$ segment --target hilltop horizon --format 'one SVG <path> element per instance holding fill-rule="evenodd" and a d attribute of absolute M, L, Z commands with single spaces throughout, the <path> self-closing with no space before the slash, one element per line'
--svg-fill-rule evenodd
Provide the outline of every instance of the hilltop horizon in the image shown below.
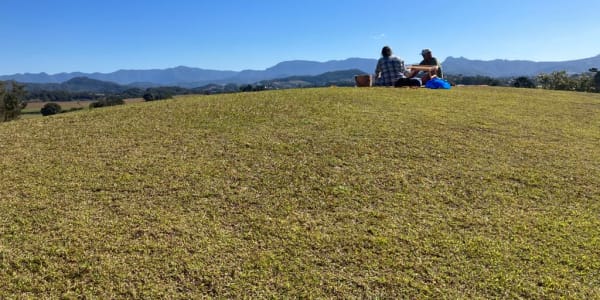
<path fill-rule="evenodd" d="M 144 70 L 122 69 L 108 73 L 95 72 L 91 73 L 78 72 L 49 74 L 45 73 L 26 73 L 7 75 L 0 75 L 0 80 L 12 80 L 28 83 L 62 83 L 77 77 L 81 77 L 127 85 L 143 86 L 164 85 L 187 87 L 196 87 L 211 84 L 251 84 L 264 80 L 268 80 L 293 76 L 314 76 L 329 72 L 351 70 L 360 70 L 367 74 L 372 73 L 377 61 L 375 58 L 349 58 L 344 60 L 331 60 L 323 62 L 306 60 L 293 60 L 280 62 L 263 70 L 252 70 L 234 71 L 205 69 L 180 65 L 176 67 L 161 69 L 148 69 Z M 449 56 L 441 63 L 445 73 L 454 75 L 500 77 L 533 76 L 543 73 L 564 70 L 571 74 L 587 72 L 588 69 L 600 66 L 600 55 L 593 57 L 561 62 L 539 62 L 524 60 L 514 60 L 498 59 L 485 61 L 481 60 L 473 60 L 462 57 L 457 58 Z M 405 61 L 407 65 L 413 64 L 418 62 Z"/>
<path fill-rule="evenodd" d="M 283 64 L 298 63 L 298 62 L 311 63 L 327 63 L 354 60 L 376 60 L 379 58 L 353 57 L 342 59 L 314 60 L 300 58 L 287 60 L 279 62 L 265 68 L 245 69 L 219 69 L 201 66 L 196 66 L 181 64 L 177 64 L 173 66 L 160 68 L 161 67 L 133 68 L 128 67 L 118 68 L 115 70 L 107 72 L 95 71 L 83 71 L 79 70 L 71 71 L 49 72 L 45 71 L 37 72 L 0 73 L 0 78 L 8 76 L 38 74 L 47 75 L 76 74 L 109 74 L 122 71 L 149 71 L 187 69 L 198 69 L 208 71 L 231 72 L 239 72 L 266 71 L 277 67 Z M 473 58 L 461 55 L 455 56 L 451 55 L 447 56 L 442 60 L 442 64 L 450 59 L 460 59 L 475 62 L 520 62 L 543 63 L 557 63 L 577 61 L 600 57 L 600 52 L 596 55 L 587 57 L 564 60 L 552 60 L 520 59 L 498 58 L 489 59 Z M 414 64 L 418 64 L 417 60 L 411 62 L 401 56 L 399 56 L 407 65 Z"/>

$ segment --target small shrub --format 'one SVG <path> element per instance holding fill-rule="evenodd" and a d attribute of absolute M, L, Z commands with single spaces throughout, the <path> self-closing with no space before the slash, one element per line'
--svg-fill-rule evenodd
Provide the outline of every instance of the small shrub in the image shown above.
<path fill-rule="evenodd" d="M 155 96 L 151 93 L 146 93 L 143 95 L 143 99 L 146 101 L 151 101 L 155 100 L 154 97 Z"/>
<path fill-rule="evenodd" d="M 155 88 L 157 89 L 148 89 L 146 93 L 142 96 L 145 101 L 153 101 L 158 100 L 171 99 L 173 95 L 167 90 L 165 89 L 159 88 Z"/>
<path fill-rule="evenodd" d="M 89 104 L 89 108 L 98 108 L 103 107 L 105 106 L 105 102 L 103 101 L 96 101 L 94 102 L 93 102 Z"/>
<path fill-rule="evenodd" d="M 125 104 L 124 100 L 122 98 L 115 96 L 110 96 L 108 97 L 95 102 L 90 103 L 90 108 L 96 108 L 110 106 L 121 105 Z"/>
<path fill-rule="evenodd" d="M 519 88 L 535 88 L 536 86 L 535 84 L 530 78 L 522 76 L 515 79 L 513 86 Z"/>
<path fill-rule="evenodd" d="M 51 102 L 46 104 L 41 108 L 40 112 L 43 116 L 47 116 L 61 113 L 62 111 L 62 109 L 60 105 L 56 103 Z"/>

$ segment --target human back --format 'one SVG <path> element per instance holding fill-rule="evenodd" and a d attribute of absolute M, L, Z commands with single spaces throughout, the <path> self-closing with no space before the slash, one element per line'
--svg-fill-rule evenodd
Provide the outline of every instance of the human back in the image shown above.
<path fill-rule="evenodd" d="M 404 61 L 397 57 L 393 55 L 391 48 L 385 45 L 382 50 L 382 57 L 378 61 L 375 72 L 375 85 L 382 86 L 394 86 L 395 82 L 399 79 L 404 77 L 405 69 Z"/>

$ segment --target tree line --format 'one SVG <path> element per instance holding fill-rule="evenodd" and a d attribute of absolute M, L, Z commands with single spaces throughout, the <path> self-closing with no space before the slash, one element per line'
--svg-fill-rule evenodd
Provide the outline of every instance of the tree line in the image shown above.
<path fill-rule="evenodd" d="M 0 82 L 0 122 L 4 122 L 14 120 L 20 116 L 21 110 L 25 108 L 27 104 L 24 100 L 26 93 L 25 86 L 17 83 L 13 81 L 8 83 Z"/>
<path fill-rule="evenodd" d="M 547 89 L 586 92 L 600 92 L 600 73 L 597 68 L 592 68 L 588 72 L 581 74 L 570 75 L 565 71 L 559 71 L 546 74 L 539 74 L 536 78 L 536 80 L 542 88 Z"/>
<path fill-rule="evenodd" d="M 586 72 L 579 74 L 569 74 L 565 71 L 556 71 L 549 73 L 542 73 L 536 76 L 530 77 L 524 76 L 509 78 L 494 78 L 486 76 L 479 76 L 447 75 L 446 79 L 453 84 L 476 85 L 503 86 L 522 88 L 535 88 L 540 87 L 544 89 L 573 91 L 586 92 L 600 92 L 600 73 L 597 68 L 593 68 Z"/>

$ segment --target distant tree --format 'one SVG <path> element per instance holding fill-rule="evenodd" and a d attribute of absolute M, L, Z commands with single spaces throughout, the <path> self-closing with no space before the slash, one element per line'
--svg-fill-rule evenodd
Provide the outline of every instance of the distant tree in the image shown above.
<path fill-rule="evenodd" d="M 254 85 L 252 85 L 250 84 L 241 86 L 239 89 L 242 92 L 251 92 L 262 91 L 266 90 L 266 86 L 264 84 L 260 84 L 258 83 Z"/>
<path fill-rule="evenodd" d="M 0 121 L 4 121 L 5 108 L 4 105 L 4 99 L 7 93 L 7 91 L 4 82 L 0 81 Z"/>
<path fill-rule="evenodd" d="M 147 92 L 143 95 L 143 99 L 146 101 L 151 101 L 155 100 L 153 94 L 149 92 Z"/>
<path fill-rule="evenodd" d="M 114 95 L 110 96 L 107 96 L 105 99 L 106 103 L 107 101 L 108 106 L 122 105 L 125 104 L 125 103 L 122 97 Z"/>
<path fill-rule="evenodd" d="M 592 92 L 595 90 L 594 83 L 594 77 L 589 73 L 585 73 L 572 77 L 572 79 L 575 83 L 575 89 L 576 91 L 587 92 Z"/>
<path fill-rule="evenodd" d="M 243 92 L 251 92 L 253 90 L 253 86 L 249 84 L 248 85 L 244 85 L 239 88 L 240 91 Z"/>
<path fill-rule="evenodd" d="M 544 89 L 561 90 L 575 90 L 576 85 L 569 77 L 565 71 L 556 71 L 549 74 L 542 73 L 538 75 L 537 79 Z"/>
<path fill-rule="evenodd" d="M 253 87 L 252 91 L 262 91 L 266 90 L 266 86 L 263 84 L 258 84 Z"/>
<path fill-rule="evenodd" d="M 40 111 L 43 116 L 47 116 L 61 113 L 62 111 L 62 109 L 60 105 L 56 103 L 50 102 L 52 103 L 48 103 L 43 106 Z"/>
<path fill-rule="evenodd" d="M 13 81 L 8 86 L 1 82 L 0 83 L 0 122 L 4 122 L 17 119 L 20 115 L 21 111 L 26 105 L 24 101 L 26 93 L 25 86 L 17 83 Z"/>
<path fill-rule="evenodd" d="M 26 100 L 39 100 L 45 102 L 72 101 L 75 100 L 94 100 L 98 98 L 98 96 L 91 92 L 70 92 L 63 90 L 38 90 L 34 91 L 29 91 L 26 96 Z"/>
<path fill-rule="evenodd" d="M 147 101 L 151 101 L 168 99 L 172 98 L 174 94 L 178 94 L 183 93 L 187 90 L 181 88 L 173 87 L 161 87 L 159 88 L 151 88 L 147 89 L 143 96 L 144 100 Z"/>
<path fill-rule="evenodd" d="M 229 83 L 231 84 L 227 84 L 223 87 L 223 91 L 226 93 L 233 93 L 239 91 L 239 88 L 237 84 Z"/>
<path fill-rule="evenodd" d="M 516 78 L 514 81 L 513 86 L 519 88 L 534 88 L 536 87 L 534 82 L 529 78 L 524 76 L 523 76 Z"/>
<path fill-rule="evenodd" d="M 573 91 L 590 92 L 595 89 L 595 78 L 589 73 L 579 74 L 570 76 L 564 71 L 556 71 L 549 74 L 543 74 L 538 75 L 537 79 L 544 89 L 561 90 Z"/>
<path fill-rule="evenodd" d="M 124 99 L 123 101 L 122 97 L 116 96 L 112 95 L 114 96 L 108 96 L 98 101 L 92 102 L 89 107 L 92 108 L 106 107 L 109 106 L 121 105 L 125 104 Z"/>
<path fill-rule="evenodd" d="M 596 73 L 593 79 L 595 90 L 596 92 L 600 92 L 600 72 L 596 72 Z"/>
<path fill-rule="evenodd" d="M 104 107 L 106 103 L 102 101 L 96 101 L 89 104 L 89 106 L 90 110 L 92 108 L 99 108 Z"/>
<path fill-rule="evenodd" d="M 550 75 L 545 73 L 542 73 L 536 76 L 536 78 L 538 83 L 540 83 L 543 89 L 554 89 L 554 84 Z"/>
<path fill-rule="evenodd" d="M 131 88 L 122 92 L 121 94 L 123 97 L 124 98 L 138 98 L 143 97 L 144 93 L 144 92 L 142 89 L 138 88 Z"/>

